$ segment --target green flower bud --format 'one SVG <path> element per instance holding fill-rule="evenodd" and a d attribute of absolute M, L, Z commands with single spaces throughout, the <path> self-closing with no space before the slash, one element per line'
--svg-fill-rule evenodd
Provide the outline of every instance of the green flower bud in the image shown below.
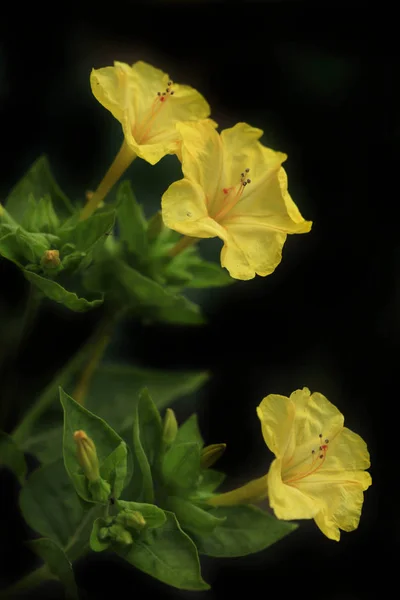
<path fill-rule="evenodd" d="M 74 440 L 77 446 L 77 457 L 79 464 L 88 480 L 92 482 L 96 481 L 100 479 L 99 464 L 95 445 L 92 439 L 88 437 L 85 431 L 81 430 L 77 430 L 74 434 Z"/>
<path fill-rule="evenodd" d="M 135 529 L 139 531 L 143 529 L 146 525 L 146 521 L 141 513 L 138 511 L 123 510 L 116 516 L 116 521 L 121 524 Z"/>
<path fill-rule="evenodd" d="M 165 444 L 168 445 L 172 444 L 176 437 L 178 430 L 178 425 L 177 420 L 175 414 L 173 410 L 169 408 L 167 408 L 165 413 L 163 429 L 163 434 L 162 438 Z"/>
<path fill-rule="evenodd" d="M 108 530 L 110 538 L 117 542 L 125 545 L 129 545 L 133 543 L 133 539 L 130 533 L 122 526 L 117 524 L 111 526 Z"/>
<path fill-rule="evenodd" d="M 48 269 L 54 269 L 58 268 L 61 264 L 61 261 L 58 250 L 48 250 L 46 251 L 45 251 L 41 259 L 40 263 L 43 268 Z"/>
<path fill-rule="evenodd" d="M 226 444 L 221 443 L 219 444 L 214 444 L 207 446 L 202 450 L 201 455 L 201 461 L 200 463 L 202 468 L 206 469 L 212 466 L 223 454 L 226 448 Z"/>
<path fill-rule="evenodd" d="M 88 481 L 88 489 L 93 500 L 97 502 L 105 504 L 108 502 L 111 492 L 111 488 L 109 484 L 105 480 L 100 477 L 100 478 L 95 481 Z"/>

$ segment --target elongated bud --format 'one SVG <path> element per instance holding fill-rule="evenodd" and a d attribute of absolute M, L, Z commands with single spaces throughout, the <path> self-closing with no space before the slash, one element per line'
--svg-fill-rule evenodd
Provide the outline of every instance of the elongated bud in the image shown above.
<path fill-rule="evenodd" d="M 166 445 L 172 444 L 176 437 L 178 430 L 178 425 L 177 420 L 175 414 L 173 410 L 167 407 L 164 419 L 163 432 L 163 440 Z"/>
<path fill-rule="evenodd" d="M 201 455 L 201 461 L 200 463 L 202 468 L 206 469 L 212 466 L 223 454 L 226 448 L 226 444 L 221 443 L 219 444 L 214 444 L 207 446 L 202 450 Z"/>
<path fill-rule="evenodd" d="M 146 526 L 146 521 L 141 513 L 138 511 L 123 510 L 117 515 L 116 520 L 117 522 L 140 531 L 142 529 Z"/>
<path fill-rule="evenodd" d="M 45 251 L 42 257 L 40 262 L 42 267 L 43 267 L 47 269 L 54 269 L 60 266 L 61 262 L 58 250 L 48 250 L 46 251 Z"/>
<path fill-rule="evenodd" d="M 157 238 L 164 229 L 164 225 L 162 217 L 162 213 L 163 212 L 159 211 L 150 218 L 148 222 L 147 235 L 149 241 L 152 241 Z"/>
<path fill-rule="evenodd" d="M 74 432 L 74 440 L 77 446 L 77 459 L 85 475 L 90 482 L 94 482 L 100 480 L 99 465 L 95 444 L 92 439 L 87 436 L 86 432 L 82 430 L 79 430 Z"/>

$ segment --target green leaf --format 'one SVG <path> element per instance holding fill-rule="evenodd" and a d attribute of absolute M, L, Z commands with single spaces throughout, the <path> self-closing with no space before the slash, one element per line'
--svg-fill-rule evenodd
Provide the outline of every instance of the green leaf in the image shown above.
<path fill-rule="evenodd" d="M 175 496 L 169 496 L 167 501 L 169 509 L 174 512 L 182 528 L 197 534 L 207 535 L 213 532 L 216 527 L 224 522 L 226 518 L 224 517 L 220 518 L 215 516 L 209 511 L 204 510 L 186 499 Z"/>
<path fill-rule="evenodd" d="M 130 487 L 135 491 L 137 499 L 142 499 L 147 503 L 154 503 L 154 494 L 153 483 L 150 464 L 143 447 L 141 436 L 140 415 L 138 403 L 136 403 L 134 409 L 133 435 L 134 457 L 134 476 Z"/>
<path fill-rule="evenodd" d="M 222 484 L 226 477 L 224 473 L 208 468 L 210 469 L 203 470 L 200 479 L 198 489 L 196 493 L 198 495 L 203 495 L 208 496 L 212 495 L 212 492 Z"/>
<path fill-rule="evenodd" d="M 21 484 L 23 484 L 26 476 L 27 469 L 24 454 L 17 445 L 11 436 L 1 431 L 0 432 L 0 466 L 2 465 L 10 469 L 18 478 Z"/>
<path fill-rule="evenodd" d="M 176 399 L 192 394 L 207 381 L 209 375 L 205 372 L 181 371 L 165 371 L 112 363 L 101 365 L 94 375 L 87 393 L 85 405 L 87 409 L 95 413 L 104 420 L 118 433 L 126 432 L 130 441 L 134 415 L 134 405 L 141 389 L 147 387 L 157 407 L 161 409 L 172 404 Z M 31 453 L 44 463 L 51 462 L 62 456 L 62 411 L 52 410 L 46 412 L 38 422 L 33 427 L 28 437 L 24 439 L 22 447 L 24 451 Z M 72 393 L 75 381 L 71 380 L 63 385 L 67 392 Z"/>
<path fill-rule="evenodd" d="M 144 534 L 129 547 L 125 549 L 118 549 L 117 553 L 127 561 L 140 570 L 164 583 L 179 589 L 192 590 L 206 590 L 210 587 L 201 577 L 199 561 L 196 548 L 193 542 L 181 529 L 173 513 L 166 512 L 166 521 L 163 526 L 153 529 L 145 530 Z"/>
<path fill-rule="evenodd" d="M 56 233 L 57 230 L 60 224 L 59 220 L 54 210 L 51 198 L 48 194 L 37 201 L 31 193 L 27 200 L 27 204 L 21 224 L 28 232 L 49 233 Z"/>
<path fill-rule="evenodd" d="M 153 280 L 146 277 L 122 261 L 116 261 L 113 265 L 113 273 L 115 278 L 114 291 L 116 297 L 123 304 L 129 305 L 136 309 L 138 313 L 145 317 L 152 319 L 166 322 L 192 324 L 200 324 L 204 322 L 198 306 L 182 296 L 171 293 L 164 287 Z"/>
<path fill-rule="evenodd" d="M 19 503 L 24 518 L 28 525 L 42 536 L 51 538 L 66 552 L 71 561 L 75 558 L 88 543 L 90 532 L 94 519 L 98 517 L 98 506 L 92 509 L 93 505 L 84 505 L 79 499 L 65 470 L 63 462 L 60 458 L 59 460 L 38 469 L 30 476 L 20 493 Z"/>
<path fill-rule="evenodd" d="M 118 500 L 117 503 L 118 508 L 131 511 L 136 511 L 140 512 L 143 516 L 146 522 L 146 526 L 149 528 L 156 528 L 162 526 L 166 520 L 166 516 L 163 510 L 153 504 L 144 503 L 128 501 Z"/>
<path fill-rule="evenodd" d="M 195 541 L 200 553 L 215 557 L 236 557 L 248 555 L 262 550 L 273 544 L 297 528 L 297 525 L 280 520 L 254 506 L 240 505 L 214 508 L 210 512 L 216 517 L 227 519 L 208 536 L 196 535 Z"/>
<path fill-rule="evenodd" d="M 161 446 L 163 428 L 160 414 L 151 397 L 147 387 L 140 392 L 138 403 L 138 412 L 140 432 L 140 438 L 143 449 L 150 464 L 152 466 L 160 450 Z"/>
<path fill-rule="evenodd" d="M 205 372 L 181 371 L 165 371 L 113 363 L 102 365 L 95 373 L 87 394 L 86 405 L 89 410 L 93 410 L 119 432 L 132 427 L 133 421 L 133 406 L 141 390 L 146 386 L 157 408 L 162 409 L 170 404 L 178 398 L 191 394 L 207 381 L 209 375 Z M 112 395 L 112 402 L 109 401 Z"/>
<path fill-rule="evenodd" d="M 197 248 L 191 248 L 177 256 L 169 263 L 165 270 L 165 276 L 173 281 L 181 281 L 184 286 L 190 288 L 197 288 L 220 287 L 232 284 L 236 281 L 231 278 L 228 272 L 217 264 L 203 260 L 198 254 Z"/>
<path fill-rule="evenodd" d="M 24 275 L 30 282 L 41 290 L 43 294 L 52 300 L 59 303 L 76 312 L 84 312 L 94 308 L 102 304 L 104 299 L 97 299 L 90 301 L 84 298 L 78 296 L 73 292 L 68 291 L 55 281 L 45 278 L 35 273 L 24 270 Z"/>
<path fill-rule="evenodd" d="M 36 540 L 29 542 L 29 546 L 38 554 L 47 565 L 51 573 L 61 581 L 65 588 L 66 596 L 66 600 L 78 600 L 79 598 L 71 563 L 68 559 L 64 551 L 54 540 L 47 538 L 41 538 Z"/>
<path fill-rule="evenodd" d="M 88 252 L 102 237 L 105 241 L 106 234 L 110 232 L 114 226 L 116 213 L 114 209 L 108 208 L 102 211 L 97 211 L 87 219 L 75 223 L 71 226 L 62 228 L 59 234 L 61 239 L 61 244 L 73 244 L 78 252 Z"/>
<path fill-rule="evenodd" d="M 101 530 L 109 524 L 110 519 L 100 517 L 95 520 L 90 536 L 90 547 L 93 551 L 97 552 L 101 552 L 107 550 L 111 544 L 111 540 L 101 540 Z"/>
<path fill-rule="evenodd" d="M 15 263 L 18 267 L 22 269 L 24 267 L 21 263 L 25 262 L 25 260 L 16 236 L 15 231 L 5 234 L 0 239 L 0 255 L 9 260 Z"/>
<path fill-rule="evenodd" d="M 20 181 L 16 185 L 12 190 L 7 199 L 6 204 L 7 211 L 17 222 L 21 223 L 27 207 L 27 200 L 31 194 L 37 200 L 48 195 L 51 197 L 55 210 L 60 219 L 66 218 L 75 211 L 71 203 L 61 190 L 55 181 L 51 173 L 47 157 L 41 156 L 30 168 Z"/>
<path fill-rule="evenodd" d="M 15 230 L 16 239 L 21 253 L 24 257 L 25 261 L 33 263 L 39 262 L 45 252 L 50 249 L 52 245 L 58 242 L 58 238 L 52 234 L 36 233 L 29 233 L 20 227 Z"/>
<path fill-rule="evenodd" d="M 141 206 L 137 201 L 132 190 L 131 185 L 129 181 L 125 181 L 120 184 L 117 193 L 117 205 L 118 203 L 117 214 L 120 240 L 126 243 L 128 250 L 135 255 L 140 256 L 145 256 L 148 250 L 147 233 L 147 223 Z"/>
<path fill-rule="evenodd" d="M 197 414 L 193 414 L 179 427 L 177 435 L 175 439 L 174 444 L 178 444 L 190 442 L 195 442 L 199 444 L 200 448 L 203 448 L 204 442 L 199 427 Z"/>
<path fill-rule="evenodd" d="M 126 444 L 106 422 L 77 403 L 60 388 L 60 400 L 64 410 L 64 427 L 63 450 L 65 467 L 78 494 L 87 502 L 93 501 L 89 488 L 87 478 L 83 474 L 77 458 L 77 449 L 73 434 L 79 430 L 83 430 L 93 441 L 95 445 L 100 468 L 100 475 L 111 487 L 112 495 L 118 498 L 122 490 L 128 482 L 127 451 Z"/>
<path fill-rule="evenodd" d="M 163 476 L 167 485 L 172 488 L 176 488 L 185 490 L 193 488 L 198 482 L 200 471 L 200 448 L 197 442 L 174 444 L 168 449 L 163 458 L 162 465 L 162 470 Z"/>

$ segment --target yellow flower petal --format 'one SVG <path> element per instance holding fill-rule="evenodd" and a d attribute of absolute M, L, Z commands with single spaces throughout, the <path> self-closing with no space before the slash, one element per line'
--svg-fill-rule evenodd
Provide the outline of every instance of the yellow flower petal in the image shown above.
<path fill-rule="evenodd" d="M 257 177 L 266 172 L 261 147 L 256 141 L 264 134 L 261 129 L 255 128 L 246 123 L 241 122 L 236 124 L 234 127 L 226 129 L 221 132 L 221 142 L 225 159 L 224 168 L 224 179 L 222 187 L 234 185 L 240 181 L 240 174 L 247 168 L 251 168 L 251 172 L 250 177 Z"/>
<path fill-rule="evenodd" d="M 222 266 L 227 268 L 233 278 L 243 279 L 241 273 L 245 272 L 249 273 L 247 279 L 252 278 L 257 274 L 263 276 L 271 274 L 282 260 L 282 248 L 286 239 L 286 234 L 272 230 L 259 223 L 250 224 L 243 220 L 238 219 L 235 223 L 232 221 L 222 223 L 228 234 L 228 240 L 232 240 L 226 244 L 221 255 L 221 262 Z M 241 249 L 241 255 L 237 254 L 236 247 Z"/>
<path fill-rule="evenodd" d="M 249 229 L 259 226 L 283 233 L 306 233 L 310 231 L 312 223 L 304 220 L 287 190 L 287 176 L 283 167 L 277 166 L 269 175 L 267 171 L 267 175 L 259 181 L 253 179 L 240 201 L 232 208 L 223 220 L 225 226 L 237 223 L 247 225 Z"/>
<path fill-rule="evenodd" d="M 92 91 L 97 100 L 107 109 L 109 110 L 118 121 L 122 122 L 124 112 L 129 104 L 130 98 L 130 94 L 133 90 L 132 74 L 129 66 L 123 63 L 115 62 L 113 67 L 108 67 L 97 69 L 92 69 L 90 77 L 90 82 Z"/>
<path fill-rule="evenodd" d="M 200 185 L 187 179 L 182 179 L 172 184 L 163 195 L 162 200 L 162 214 L 163 220 L 166 226 L 183 234 L 195 237 L 206 238 L 225 235 L 223 228 L 208 216 L 204 191 Z"/>
<path fill-rule="evenodd" d="M 292 429 L 295 416 L 295 405 L 289 398 L 275 394 L 271 394 L 264 398 L 257 408 L 257 414 L 261 422 L 263 436 L 265 442 L 268 447 L 276 456 L 281 458 L 285 455 L 290 438 L 292 433 Z"/>
<path fill-rule="evenodd" d="M 319 528 L 331 539 L 340 540 L 340 534 L 339 528 L 345 531 L 353 531 L 358 527 L 364 498 L 362 493 L 370 486 L 372 482 L 370 474 L 365 472 L 353 473 L 355 472 L 342 473 L 342 478 L 349 478 L 340 482 L 336 482 L 322 481 L 316 482 L 305 480 L 301 486 L 303 492 L 308 494 L 309 497 L 323 501 L 324 505 L 323 509 L 316 515 L 315 521 Z"/>
<path fill-rule="evenodd" d="M 204 120 L 190 123 L 178 123 L 177 128 L 183 141 L 181 153 L 182 169 L 185 177 L 201 186 L 204 192 L 208 212 L 210 208 L 210 204 L 219 191 L 221 175 L 223 166 L 223 159 L 221 139 L 211 120 Z"/>
<path fill-rule="evenodd" d="M 314 518 L 317 513 L 321 510 L 322 504 L 317 500 L 311 498 L 298 489 L 283 483 L 281 474 L 282 468 L 282 459 L 275 459 L 271 465 L 268 474 L 268 492 L 269 502 L 275 513 L 277 518 L 285 520 L 302 519 Z"/>

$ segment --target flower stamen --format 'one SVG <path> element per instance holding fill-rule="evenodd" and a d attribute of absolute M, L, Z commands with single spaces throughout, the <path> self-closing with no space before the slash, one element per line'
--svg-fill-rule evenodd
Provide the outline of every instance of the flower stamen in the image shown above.
<path fill-rule="evenodd" d="M 156 96 L 151 106 L 148 114 L 141 124 L 141 128 L 137 131 L 135 136 L 135 131 L 132 132 L 138 143 L 144 144 L 148 140 L 150 131 L 154 121 L 160 112 L 167 99 L 175 93 L 171 88 L 173 84 L 172 80 L 170 80 L 167 85 L 167 87 L 164 92 L 158 91 Z"/>
<path fill-rule="evenodd" d="M 229 187 L 222 190 L 224 195 L 226 199 L 235 191 L 234 195 L 230 199 L 228 203 L 224 205 L 220 211 L 214 216 L 215 220 L 221 220 L 237 203 L 240 199 L 245 187 L 251 183 L 251 179 L 247 177 L 250 170 L 251 169 L 247 168 L 240 174 L 240 182 L 235 186 Z"/>
<path fill-rule="evenodd" d="M 310 475 L 315 473 L 321 468 L 325 461 L 328 448 L 329 441 L 326 437 L 325 443 L 319 445 L 318 450 L 314 449 L 311 450 L 312 460 L 311 464 L 307 466 L 303 472 L 300 471 L 293 476 L 288 479 L 283 479 L 284 483 L 288 484 L 299 481 Z M 307 457 L 297 465 L 296 468 L 307 460 Z M 323 437 L 322 434 L 318 434 L 321 441 Z"/>

